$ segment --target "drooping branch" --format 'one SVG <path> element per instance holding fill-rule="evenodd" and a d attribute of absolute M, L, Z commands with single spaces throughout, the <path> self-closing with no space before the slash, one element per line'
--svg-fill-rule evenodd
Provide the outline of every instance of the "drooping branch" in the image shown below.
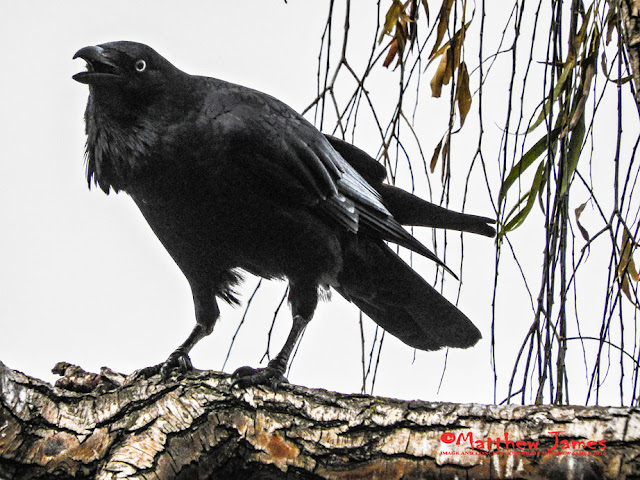
<path fill-rule="evenodd" d="M 56 387 L 0 365 L 0 479 L 55 478 L 138 479 L 276 478 L 319 479 L 376 478 L 380 479 L 447 478 L 463 474 L 470 478 L 547 478 L 556 471 L 566 478 L 570 471 L 594 475 L 581 478 L 619 478 L 640 474 L 637 452 L 640 444 L 640 410 L 626 408 L 459 405 L 342 394 L 290 385 L 277 390 L 232 388 L 228 375 L 197 370 L 182 378 L 163 382 L 157 376 L 147 380 L 125 377 L 105 369 L 99 376 L 65 364 L 57 370 L 65 374 Z"/>

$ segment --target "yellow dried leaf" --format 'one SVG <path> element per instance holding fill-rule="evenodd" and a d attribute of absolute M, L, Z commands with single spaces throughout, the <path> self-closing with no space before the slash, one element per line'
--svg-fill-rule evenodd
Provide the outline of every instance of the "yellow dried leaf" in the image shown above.
<path fill-rule="evenodd" d="M 629 284 L 628 277 L 625 275 L 622 279 L 620 283 L 620 287 L 622 291 L 632 304 L 633 302 L 634 304 L 633 298 L 632 300 Z"/>
<path fill-rule="evenodd" d="M 379 38 L 379 42 L 381 42 L 385 35 L 391 34 L 391 32 L 396 25 L 400 20 L 401 15 L 403 14 L 404 8 L 403 3 L 399 0 L 393 0 L 392 4 L 386 14 L 383 28 Z"/>
<path fill-rule="evenodd" d="M 623 232 L 621 256 L 617 271 L 618 271 L 618 275 L 624 277 L 629 276 L 636 282 L 640 281 L 640 276 L 637 271 L 634 260 L 632 255 L 635 244 L 632 237 L 625 227 Z"/>
<path fill-rule="evenodd" d="M 632 258 L 627 267 L 627 271 L 632 280 L 636 282 L 640 281 L 640 276 L 637 271 L 635 266 L 635 262 Z"/>
<path fill-rule="evenodd" d="M 628 299 L 636 308 L 640 309 L 640 306 L 636 300 L 635 295 L 632 295 L 631 287 L 630 286 L 629 277 L 625 275 L 620 282 L 620 288 L 625 295 Z"/>
<path fill-rule="evenodd" d="M 427 2 L 427 0 L 421 0 L 426 16 L 427 20 L 427 25 L 430 21 L 430 13 L 429 8 Z"/>
<path fill-rule="evenodd" d="M 438 22 L 436 39 L 435 43 L 429 58 L 432 59 L 435 53 L 438 49 L 443 39 L 448 27 L 449 20 L 451 9 L 453 4 L 453 0 L 443 0 L 442 6 L 438 15 L 437 22 Z"/>
<path fill-rule="evenodd" d="M 585 241 L 589 241 L 589 236 L 588 232 L 580 222 L 580 217 L 582 214 L 588 202 L 589 201 L 585 202 L 575 209 L 575 216 L 577 225 Z"/>
<path fill-rule="evenodd" d="M 460 125 L 462 126 L 470 109 L 472 101 L 469 83 L 469 74 L 466 65 L 463 61 L 458 69 L 458 78 L 456 96 L 456 100 L 460 116 Z"/>
<path fill-rule="evenodd" d="M 437 164 L 437 162 L 442 146 L 442 138 L 434 150 L 431 160 L 430 165 L 430 169 L 431 173 L 433 173 Z"/>
<path fill-rule="evenodd" d="M 447 49 L 442 56 L 437 69 L 430 83 L 432 91 L 432 96 L 437 98 L 441 96 L 441 92 L 443 84 L 448 84 L 452 76 L 452 63 L 450 60 L 450 49 Z"/>
<path fill-rule="evenodd" d="M 436 58 L 444 53 L 448 49 L 450 49 L 451 45 L 455 45 L 456 57 L 456 68 L 459 62 L 461 51 L 466 36 L 466 32 L 471 22 L 466 22 L 468 23 L 462 25 L 460 29 L 456 32 L 452 38 L 446 42 L 439 48 L 433 52 L 431 54 L 429 58 L 429 64 Z"/>
<path fill-rule="evenodd" d="M 388 67 L 397 56 L 398 65 L 402 63 L 405 49 L 407 45 L 413 46 L 417 33 L 414 13 L 407 13 L 406 10 L 410 4 L 410 0 L 403 4 L 398 0 L 394 0 L 392 5 L 386 14 L 385 23 L 378 41 L 381 42 L 385 35 L 391 35 L 393 38 L 389 46 L 389 50 L 383 64 L 384 67 Z M 411 3 L 411 12 L 415 12 L 415 7 Z"/>
<path fill-rule="evenodd" d="M 443 146 L 442 155 L 441 180 L 444 183 L 447 175 L 450 150 L 449 142 L 450 136 L 447 135 L 445 142 Z"/>

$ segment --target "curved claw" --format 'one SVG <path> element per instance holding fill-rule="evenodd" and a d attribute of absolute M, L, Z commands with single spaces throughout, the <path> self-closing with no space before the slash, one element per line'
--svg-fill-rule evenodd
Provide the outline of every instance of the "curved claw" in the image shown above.
<path fill-rule="evenodd" d="M 160 367 L 159 372 L 163 379 L 166 380 L 171 376 L 172 371 L 177 369 L 180 373 L 184 374 L 193 369 L 192 363 L 188 355 L 179 350 L 174 351 Z"/>
<path fill-rule="evenodd" d="M 170 378 L 172 372 L 176 370 L 183 374 L 193 369 L 193 367 L 189 356 L 178 349 L 169 356 L 165 362 L 155 365 L 143 368 L 135 372 L 134 373 L 132 378 L 135 379 L 143 378 L 147 379 L 159 373 L 164 381 Z"/>
<path fill-rule="evenodd" d="M 278 369 L 268 366 L 264 368 L 256 369 L 246 366 L 237 369 L 232 375 L 233 380 L 232 387 L 246 388 L 250 386 L 269 385 L 275 390 L 282 384 L 288 383 L 287 379 Z"/>

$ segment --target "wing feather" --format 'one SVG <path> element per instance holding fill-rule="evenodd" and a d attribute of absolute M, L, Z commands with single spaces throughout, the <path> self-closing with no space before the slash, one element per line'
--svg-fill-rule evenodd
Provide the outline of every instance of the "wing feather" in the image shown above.
<path fill-rule="evenodd" d="M 263 173 L 265 181 L 296 181 L 295 185 L 276 185 L 273 190 L 306 191 L 305 204 L 310 205 L 348 231 L 356 234 L 362 226 L 384 239 L 412 250 L 434 261 L 455 276 L 437 256 L 406 231 L 387 209 L 379 192 L 339 153 L 325 136 L 299 114 L 278 100 L 263 93 L 231 84 L 218 84 L 217 94 L 225 97 L 223 104 L 227 105 L 225 130 L 226 135 L 233 129 L 234 148 L 244 150 L 244 155 L 252 156 L 252 161 L 265 163 L 254 170 Z M 264 173 L 269 170 L 280 171 L 279 175 Z M 225 121 L 222 114 L 216 121 Z"/>

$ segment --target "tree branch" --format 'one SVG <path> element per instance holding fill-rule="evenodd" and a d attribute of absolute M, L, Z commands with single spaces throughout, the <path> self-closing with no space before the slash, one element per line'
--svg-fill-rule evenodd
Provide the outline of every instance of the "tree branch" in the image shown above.
<path fill-rule="evenodd" d="M 104 368 L 100 376 L 66 364 L 59 364 L 56 369 L 65 375 L 55 387 L 0 365 L 0 479 L 50 478 L 149 479 L 267 478 L 326 479 L 368 478 L 389 479 L 470 477 L 474 478 L 548 478 L 554 471 L 563 474 L 556 479 L 579 473 L 594 475 L 574 478 L 621 478 L 639 474 L 640 410 L 627 408 L 532 406 L 497 406 L 406 401 L 360 395 L 347 395 L 286 384 L 275 393 L 269 389 L 251 388 L 244 390 L 231 387 L 229 375 L 196 370 L 179 379 L 162 382 L 159 378 L 141 379 L 119 375 Z M 557 440 L 581 442 L 582 448 L 552 449 Z"/>

